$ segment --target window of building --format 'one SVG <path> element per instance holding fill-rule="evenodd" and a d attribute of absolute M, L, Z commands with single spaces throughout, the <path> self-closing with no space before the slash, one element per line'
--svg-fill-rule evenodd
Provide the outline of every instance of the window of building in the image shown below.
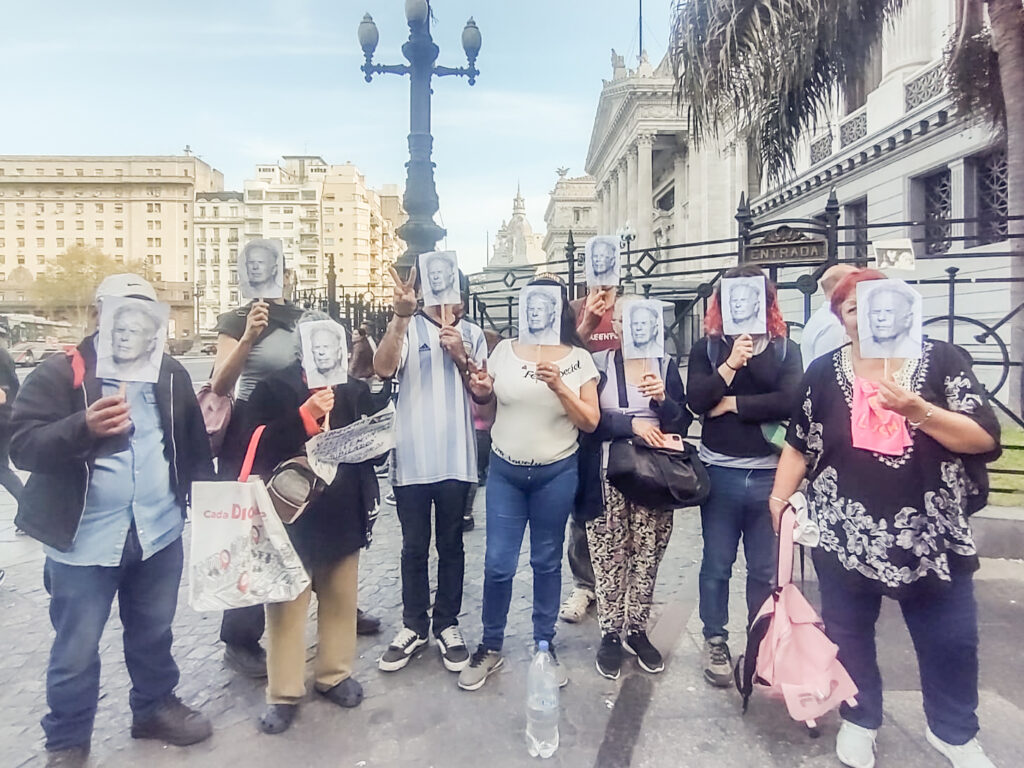
<path fill-rule="evenodd" d="M 982 245 L 1001 241 L 1007 239 L 1008 229 L 1007 223 L 1008 209 L 1008 174 L 1005 148 L 999 148 L 975 159 L 976 202 L 978 222 L 977 226 L 978 244 Z"/>
<path fill-rule="evenodd" d="M 45 247 L 45 238 L 36 238 L 36 246 L 40 248 Z"/>
<path fill-rule="evenodd" d="M 45 223 L 42 219 L 37 219 L 35 222 L 35 227 L 37 230 L 41 230 L 45 228 Z"/>
<path fill-rule="evenodd" d="M 76 176 L 80 177 L 84 176 L 84 169 L 80 168 L 76 168 L 75 171 Z"/>
<path fill-rule="evenodd" d="M 315 267 L 305 267 L 304 269 L 305 277 L 308 279 L 315 279 L 317 275 Z"/>
<path fill-rule="evenodd" d="M 123 176 L 123 170 L 122 168 L 119 168 L 115 169 L 115 176 Z"/>
<path fill-rule="evenodd" d="M 94 175 L 97 176 L 103 176 L 105 171 L 101 168 L 96 168 L 94 171 Z"/>
<path fill-rule="evenodd" d="M 154 279 L 157 283 L 158 282 L 162 281 L 162 273 L 158 272 L 154 272 Z"/>
<path fill-rule="evenodd" d="M 123 203 L 114 203 L 114 212 L 117 213 L 123 213 Z"/>
<path fill-rule="evenodd" d="M 316 190 L 301 190 L 301 200 L 316 200 Z"/>
<path fill-rule="evenodd" d="M 95 229 L 98 231 L 102 231 L 104 226 L 104 224 L 103 220 L 97 220 L 93 223 L 95 224 Z"/>
<path fill-rule="evenodd" d="M 76 203 L 75 206 L 74 213 L 77 214 L 83 214 L 84 212 L 84 204 L 80 203 Z"/>
<path fill-rule="evenodd" d="M 233 217 L 237 217 L 238 215 L 238 206 L 230 206 L 230 216 Z"/>
<path fill-rule="evenodd" d="M 288 206 L 284 206 L 282 210 L 284 214 L 293 214 L 293 207 Z"/>
<path fill-rule="evenodd" d="M 952 196 L 951 175 L 949 169 L 945 168 L 921 179 L 920 183 L 923 196 L 923 204 L 925 224 L 925 249 L 927 254 L 947 253 L 951 246 L 951 225 L 949 220 L 952 212 Z"/>
<path fill-rule="evenodd" d="M 76 246 L 83 247 L 84 247 L 86 241 L 82 238 L 76 238 L 75 242 Z"/>
<path fill-rule="evenodd" d="M 123 264 L 124 262 L 124 258 L 123 254 L 115 254 L 114 259 L 116 263 Z"/>
<path fill-rule="evenodd" d="M 294 228 L 294 222 L 288 221 L 287 221 L 283 223 L 283 228 L 287 230 L 290 230 Z"/>
<path fill-rule="evenodd" d="M 97 246 L 101 248 L 105 246 L 105 239 L 101 237 L 97 237 L 95 242 Z"/>
<path fill-rule="evenodd" d="M 84 221 L 82 220 L 76 220 L 75 223 L 75 229 L 81 231 L 79 230 L 84 230 Z"/>
<path fill-rule="evenodd" d="M 281 227 L 281 222 L 271 221 L 269 227 L 272 230 L 279 230 Z"/>
<path fill-rule="evenodd" d="M 64 169 L 62 168 L 57 168 L 56 171 L 56 175 L 59 176 L 64 176 Z"/>
<path fill-rule="evenodd" d="M 124 242 L 123 238 L 117 237 L 119 238 L 115 238 L 115 247 L 118 248 L 122 248 L 124 243 Z"/>
<path fill-rule="evenodd" d="M 123 220 L 115 220 L 114 225 L 115 229 L 122 229 L 124 228 L 124 224 Z"/>
<path fill-rule="evenodd" d="M 63 248 L 65 244 L 64 238 L 57 238 L 56 240 L 56 244 L 58 248 Z"/>
<path fill-rule="evenodd" d="M 213 206 L 212 209 L 212 216 L 215 218 L 219 218 L 219 206 Z"/>

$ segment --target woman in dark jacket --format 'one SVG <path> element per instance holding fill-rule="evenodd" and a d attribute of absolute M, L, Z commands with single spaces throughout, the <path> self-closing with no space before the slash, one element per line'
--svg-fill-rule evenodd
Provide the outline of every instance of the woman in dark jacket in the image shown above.
<path fill-rule="evenodd" d="M 362 701 L 362 686 L 351 677 L 356 650 L 357 576 L 359 550 L 367 544 L 368 514 L 378 501 L 378 485 L 371 460 L 358 464 L 339 464 L 335 479 L 293 524 L 285 527 L 318 595 L 318 650 L 315 665 L 315 687 L 320 694 L 342 707 L 355 707 Z M 327 413 L 331 429 L 346 426 L 373 412 L 369 387 L 358 379 L 310 394 L 300 363 L 296 363 L 279 375 L 257 385 L 249 402 L 254 422 L 265 425 L 253 470 L 264 476 L 282 461 L 304 454 L 305 442 L 319 431 Z M 259 723 L 264 733 L 281 733 L 289 728 L 305 691 L 304 675 L 306 655 L 305 630 L 311 591 L 307 590 L 293 601 L 267 605 L 268 667 L 267 708 Z"/>
<path fill-rule="evenodd" d="M 743 538 L 747 575 L 745 596 L 750 620 L 770 594 L 775 573 L 776 546 L 769 515 L 769 498 L 779 451 L 765 435 L 779 431 L 798 394 L 803 369 L 799 346 L 787 338 L 787 328 L 777 301 L 776 288 L 757 266 L 745 266 L 727 272 L 724 277 L 762 277 L 765 281 L 764 304 L 765 332 L 732 336 L 725 335 L 722 313 L 721 283 L 712 298 L 704 322 L 706 336 L 694 345 L 689 356 L 687 390 L 692 411 L 703 417 L 700 457 L 709 470 L 710 495 L 701 508 L 703 551 L 699 580 L 699 611 L 704 633 L 704 675 L 710 684 L 725 687 L 733 684 L 732 663 L 727 642 L 729 583 L 739 541 Z M 737 313 L 735 291 L 729 302 L 734 319 Z"/>
<path fill-rule="evenodd" d="M 653 674 L 664 670 L 663 658 L 647 637 L 647 627 L 658 569 L 672 533 L 673 512 L 652 510 L 626 499 L 607 479 L 605 458 L 611 441 L 636 437 L 656 447 L 668 444 L 667 435 L 685 435 L 692 421 L 676 360 L 670 357 L 662 360 L 624 359 L 620 348 L 597 353 L 594 360 L 600 373 L 598 392 L 601 414 L 596 432 L 581 436 L 580 481 L 575 518 L 578 524 L 585 524 L 595 576 L 598 616 L 602 637 L 596 660 L 598 672 L 611 680 L 619 677 L 623 654 L 622 634 L 626 635 L 625 650 L 636 655 L 641 668 Z M 613 330 L 621 339 L 623 308 L 640 297 L 626 295 L 616 301 L 612 319 Z"/>

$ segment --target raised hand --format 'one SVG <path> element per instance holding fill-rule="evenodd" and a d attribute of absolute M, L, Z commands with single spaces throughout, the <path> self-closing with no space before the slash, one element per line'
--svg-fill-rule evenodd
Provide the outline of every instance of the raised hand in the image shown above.
<path fill-rule="evenodd" d="M 408 279 L 403 281 L 396 270 L 392 265 L 389 269 L 394 285 L 393 308 L 395 315 L 402 317 L 408 317 L 415 313 L 418 307 L 415 285 L 417 272 L 415 266 L 411 268 Z"/>
<path fill-rule="evenodd" d="M 538 362 L 536 365 L 536 378 L 546 384 L 552 391 L 557 392 L 561 387 L 565 386 L 561 377 L 561 373 L 557 364 L 553 362 Z"/>
<path fill-rule="evenodd" d="M 307 400 L 302 406 L 314 419 L 318 421 L 332 411 L 334 404 L 334 393 L 332 388 L 328 387 L 313 392 Z"/>
<path fill-rule="evenodd" d="M 269 304 L 259 300 L 254 302 L 247 316 L 245 330 L 241 340 L 250 343 L 255 342 L 267 327 L 269 322 Z"/>
<path fill-rule="evenodd" d="M 126 433 L 131 429 L 130 409 L 123 396 L 117 395 L 100 398 L 91 404 L 86 412 L 86 425 L 92 435 L 98 438 L 103 438 Z"/>
<path fill-rule="evenodd" d="M 750 334 L 744 333 L 735 339 L 731 352 L 726 362 L 729 367 L 735 370 L 745 366 L 754 353 L 753 339 Z"/>
<path fill-rule="evenodd" d="M 450 325 L 445 325 L 440 329 L 439 338 L 441 346 L 457 365 L 465 367 L 468 358 L 461 331 Z"/>
<path fill-rule="evenodd" d="M 665 383 L 657 373 L 647 372 L 642 377 L 638 387 L 641 394 L 645 397 L 660 403 L 666 399 Z"/>
<path fill-rule="evenodd" d="M 487 371 L 487 364 L 486 359 L 481 366 L 477 366 L 474 361 L 470 359 L 467 363 L 469 372 L 469 378 L 468 385 L 473 396 L 478 400 L 488 400 L 493 392 L 493 381 Z"/>

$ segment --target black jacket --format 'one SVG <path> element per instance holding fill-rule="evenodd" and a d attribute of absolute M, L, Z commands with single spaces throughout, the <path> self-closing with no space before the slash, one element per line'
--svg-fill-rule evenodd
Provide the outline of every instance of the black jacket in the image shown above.
<path fill-rule="evenodd" d="M 358 464 L 340 464 L 334 481 L 294 524 L 285 527 L 306 569 L 329 567 L 367 544 L 368 514 L 380 497 L 372 460 Z M 301 364 L 295 363 L 280 374 L 258 384 L 248 402 L 249 415 L 253 425 L 267 425 L 260 440 L 253 469 L 256 474 L 266 476 L 282 461 L 304 454 L 308 436 L 299 410 L 310 394 L 303 377 Z M 335 401 L 330 417 L 330 428 L 340 428 L 374 412 L 369 389 L 364 382 L 351 378 L 347 383 L 334 387 Z"/>
<path fill-rule="evenodd" d="M 86 493 L 96 457 L 118 450 L 123 443 L 124 437 L 96 439 L 86 427 L 86 407 L 102 396 L 102 382 L 95 377 L 96 355 L 92 337 L 78 345 L 78 360 L 85 370 L 78 387 L 71 357 L 63 354 L 51 357 L 38 366 L 21 388 L 13 407 L 11 457 L 17 467 L 32 472 L 19 503 L 16 526 L 43 543 L 64 552 L 71 549 L 84 511 Z M 189 375 L 178 361 L 164 354 L 155 390 L 164 436 L 164 454 L 171 467 L 171 483 L 184 517 L 193 480 L 214 479 L 208 437 Z"/>
<path fill-rule="evenodd" d="M 579 437 L 580 447 L 578 463 L 579 479 L 573 515 L 578 525 L 603 515 L 604 511 L 601 470 L 601 447 L 604 442 L 633 436 L 632 417 L 618 410 L 602 410 L 597 430 L 589 434 L 581 432 Z M 665 381 L 666 399 L 660 404 L 652 399 L 650 406 L 659 418 L 659 427 L 663 433 L 685 436 L 694 418 L 687 408 L 686 396 L 677 361 L 670 357 L 666 369 Z M 608 353 L 607 365 L 622 366 L 622 352 L 618 350 Z M 609 381 L 606 371 L 600 371 L 598 390 L 599 397 Z M 620 381 L 625 373 L 619 373 Z M 601 359 L 595 354 L 596 361 Z"/>
<path fill-rule="evenodd" d="M 717 337 L 709 354 L 707 335 L 692 346 L 689 358 L 687 388 L 690 408 L 701 417 L 713 409 L 724 396 L 736 396 L 737 412 L 704 419 L 701 437 L 702 444 L 715 452 L 734 457 L 764 457 L 775 452 L 763 435 L 759 426 L 763 423 L 785 420 L 789 417 L 799 394 L 803 370 L 799 345 L 789 339 L 776 338 L 760 353 L 754 356 L 735 375 L 731 385 L 726 385 L 717 368 L 729 357 L 732 346 L 730 338 Z"/>

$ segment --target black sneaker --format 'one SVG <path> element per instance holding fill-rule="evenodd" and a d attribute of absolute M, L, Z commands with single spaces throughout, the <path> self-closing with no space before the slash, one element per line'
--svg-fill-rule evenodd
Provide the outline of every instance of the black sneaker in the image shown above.
<path fill-rule="evenodd" d="M 451 672 L 460 672 L 469 664 L 470 656 L 459 627 L 454 624 L 442 630 L 436 639 L 444 666 Z"/>
<path fill-rule="evenodd" d="M 405 667 L 417 650 L 428 643 L 428 637 L 419 635 L 414 631 L 404 626 L 397 634 L 379 661 L 378 665 L 380 670 L 388 672 L 397 671 Z"/>
<path fill-rule="evenodd" d="M 664 669 L 664 661 L 662 655 L 653 645 L 644 631 L 628 632 L 624 646 L 625 650 L 636 656 L 640 667 L 650 673 L 661 673 Z"/>
<path fill-rule="evenodd" d="M 357 635 L 374 635 L 380 632 L 381 622 L 380 618 L 369 614 L 357 608 L 357 614 L 356 629 Z"/>
<path fill-rule="evenodd" d="M 255 679 L 262 679 L 267 677 L 266 651 L 258 645 L 252 647 L 237 645 L 227 645 L 225 650 L 224 659 L 227 664 L 238 672 L 247 677 Z"/>
<path fill-rule="evenodd" d="M 467 515 L 463 517 L 463 532 L 468 532 L 474 530 L 475 526 L 475 521 L 473 515 Z"/>
<path fill-rule="evenodd" d="M 172 694 L 166 699 L 152 716 L 145 720 L 133 722 L 131 729 L 131 737 L 135 739 L 155 739 L 177 746 L 187 746 L 203 741 L 212 735 L 212 726 L 210 720 L 198 711 L 187 706 Z"/>
<path fill-rule="evenodd" d="M 603 635 L 597 654 L 596 663 L 597 670 L 603 677 L 613 680 L 619 679 L 623 655 L 623 650 L 620 636 L 614 632 Z"/>

